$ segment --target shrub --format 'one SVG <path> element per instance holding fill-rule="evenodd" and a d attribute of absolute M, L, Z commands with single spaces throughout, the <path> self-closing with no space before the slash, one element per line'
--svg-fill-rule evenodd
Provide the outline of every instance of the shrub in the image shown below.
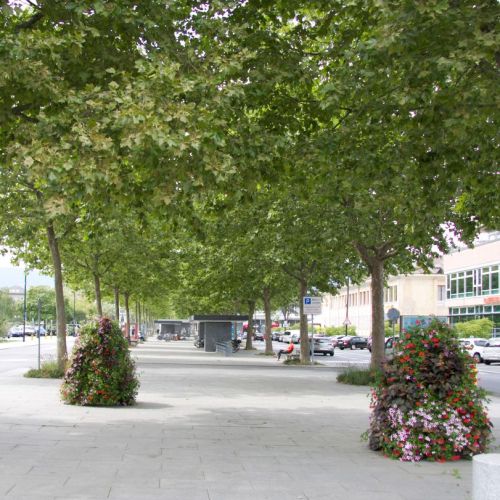
<path fill-rule="evenodd" d="M 57 361 L 47 361 L 42 363 L 40 369 L 30 369 L 24 376 L 28 378 L 63 378 L 64 374 L 64 370 L 59 367 Z"/>
<path fill-rule="evenodd" d="M 494 327 L 494 323 L 489 319 L 484 318 L 478 319 L 455 324 L 454 327 L 459 337 L 471 337 L 490 338 Z"/>
<path fill-rule="evenodd" d="M 98 323 L 90 324 L 82 328 L 72 353 L 69 367 L 65 375 L 61 390 L 62 399 L 70 404 L 101 406 L 130 405 L 134 404 L 139 385 L 135 372 L 135 366 L 128 349 L 128 343 L 117 324 L 112 322 L 107 318 L 102 318 Z"/>
<path fill-rule="evenodd" d="M 382 372 L 372 391 L 370 426 L 370 449 L 381 450 L 387 455 L 406 461 L 417 461 L 425 459 L 433 461 L 455 460 L 472 456 L 485 451 L 491 434 L 491 425 L 484 406 L 486 400 L 484 391 L 478 388 L 476 382 L 476 366 L 467 353 L 460 349 L 454 333 L 448 326 L 437 321 L 424 328 L 418 326 L 408 331 L 396 345 L 396 356 L 384 365 Z"/>
<path fill-rule="evenodd" d="M 351 368 L 347 368 L 344 372 L 339 374 L 337 377 L 337 381 L 341 383 L 353 385 L 364 385 L 369 386 L 375 382 L 376 375 L 373 371 L 369 369 Z"/>
<path fill-rule="evenodd" d="M 335 336 L 346 335 L 346 330 L 345 326 L 337 326 L 339 327 L 327 326 L 329 327 L 324 327 L 323 331 L 325 335 L 330 336 Z M 347 333 L 347 335 L 355 336 L 356 334 L 356 330 L 355 326 L 350 325 L 352 326 L 348 326 Z"/>

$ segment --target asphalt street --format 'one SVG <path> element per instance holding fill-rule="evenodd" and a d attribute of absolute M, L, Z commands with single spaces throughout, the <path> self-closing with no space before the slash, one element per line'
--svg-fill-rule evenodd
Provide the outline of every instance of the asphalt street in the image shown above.
<path fill-rule="evenodd" d="M 20 338 L 13 338 L 4 344 L 0 343 L 0 373 L 11 371 L 17 371 L 24 372 L 31 368 L 36 368 L 38 363 L 38 343 L 36 338 L 27 338 L 24 344 Z M 334 356 L 315 355 L 315 361 L 323 365 L 335 368 L 344 368 L 348 366 L 356 366 L 363 367 L 368 366 L 370 359 L 370 352 L 366 350 L 335 349 Z M 478 377 L 479 385 L 494 395 L 500 396 L 500 364 L 487 366 L 483 364 L 478 364 Z M 54 337 L 41 338 L 41 361 L 51 360 L 56 358 L 56 346 Z M 273 350 L 276 352 L 287 345 L 273 341 Z M 264 351 L 264 341 L 257 341 L 253 343 L 258 350 Z M 67 338 L 68 351 L 70 351 L 75 340 L 72 336 Z M 10 345 L 9 349 L 2 349 L 2 346 Z"/>

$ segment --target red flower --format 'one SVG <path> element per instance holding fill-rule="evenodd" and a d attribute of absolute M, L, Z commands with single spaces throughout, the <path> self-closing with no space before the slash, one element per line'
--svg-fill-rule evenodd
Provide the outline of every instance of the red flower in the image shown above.
<path fill-rule="evenodd" d="M 461 456 L 459 455 L 453 455 L 452 457 L 451 455 L 451 460 L 456 461 L 461 459 Z"/>

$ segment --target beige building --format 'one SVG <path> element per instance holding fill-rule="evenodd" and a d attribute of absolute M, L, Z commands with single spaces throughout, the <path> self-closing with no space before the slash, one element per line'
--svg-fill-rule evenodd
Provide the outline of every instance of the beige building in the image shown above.
<path fill-rule="evenodd" d="M 384 299 L 384 308 L 386 312 L 392 307 L 397 308 L 402 316 L 447 316 L 451 324 L 472 319 L 489 318 L 494 322 L 497 334 L 500 333 L 500 232 L 483 233 L 475 243 L 473 248 L 461 247 L 442 257 L 442 269 L 432 274 L 422 274 L 418 273 L 389 277 Z M 358 334 L 368 336 L 371 332 L 371 302 L 370 279 L 359 285 L 351 285 L 348 293 L 346 287 L 342 288 L 337 296 L 323 295 L 321 322 L 324 326 L 341 326 L 345 324 L 348 308 L 348 322 L 355 327 Z M 349 296 L 349 304 L 347 309 L 347 292 Z"/>
<path fill-rule="evenodd" d="M 447 298 L 446 303 L 451 324 L 472 319 L 489 318 L 494 322 L 496 330 L 500 332 L 500 232 L 482 234 L 473 248 L 461 248 L 454 251 L 444 257 L 443 262 L 447 288 Z"/>
<path fill-rule="evenodd" d="M 445 316 L 449 313 L 446 304 L 446 277 L 439 271 L 432 274 L 415 273 L 410 275 L 389 276 L 384 293 L 384 308 L 386 312 L 392 307 L 398 309 L 402 316 L 427 316 L 432 315 Z M 371 280 L 367 280 L 359 285 L 350 285 L 349 293 L 348 322 L 355 327 L 357 334 L 368 337 L 371 333 L 371 293 L 370 286 Z M 321 321 L 324 326 L 341 326 L 345 324 L 347 311 L 347 287 L 343 287 L 336 296 L 328 294 L 323 297 Z"/>

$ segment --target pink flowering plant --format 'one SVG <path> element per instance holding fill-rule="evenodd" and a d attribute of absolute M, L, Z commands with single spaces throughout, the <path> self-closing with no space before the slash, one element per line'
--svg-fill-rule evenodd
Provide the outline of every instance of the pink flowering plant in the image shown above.
<path fill-rule="evenodd" d="M 138 391 L 139 383 L 135 373 L 135 365 L 130 356 L 128 342 L 124 337 L 118 325 L 107 318 L 101 318 L 99 322 L 85 326 L 75 344 L 70 361 L 61 389 L 61 398 L 69 404 L 95 406 L 133 405 Z"/>
<path fill-rule="evenodd" d="M 485 407 L 486 399 L 484 391 L 477 386 L 477 368 L 469 355 L 461 350 L 454 333 L 448 326 L 436 321 L 426 327 L 417 326 L 405 333 L 396 344 L 395 357 L 384 364 L 381 375 L 372 390 L 369 442 L 371 449 L 383 451 L 387 455 L 405 461 L 418 461 L 422 460 L 443 461 L 469 458 L 476 454 L 485 452 L 489 441 L 492 426 Z"/>

